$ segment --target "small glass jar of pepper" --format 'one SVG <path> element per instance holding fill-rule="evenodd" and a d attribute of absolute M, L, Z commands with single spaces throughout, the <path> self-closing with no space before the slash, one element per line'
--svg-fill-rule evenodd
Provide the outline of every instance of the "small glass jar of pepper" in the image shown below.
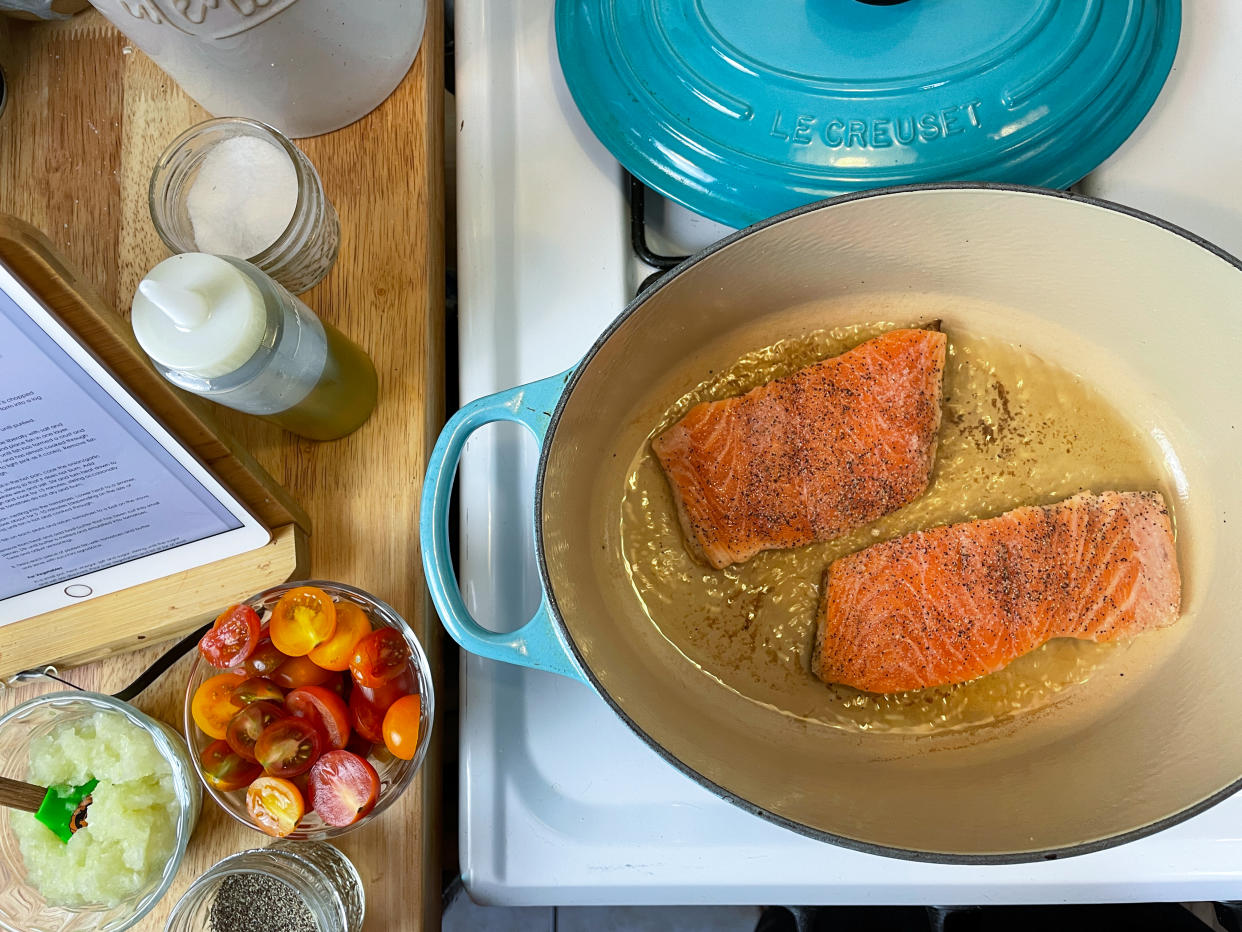
<path fill-rule="evenodd" d="M 365 913 L 365 898 L 361 878 L 352 863 L 334 847 L 323 843 L 279 841 L 266 848 L 247 850 L 223 859 L 196 880 L 174 907 L 165 926 L 165 932 L 267 932 L 277 929 L 293 932 L 359 932 Z"/>

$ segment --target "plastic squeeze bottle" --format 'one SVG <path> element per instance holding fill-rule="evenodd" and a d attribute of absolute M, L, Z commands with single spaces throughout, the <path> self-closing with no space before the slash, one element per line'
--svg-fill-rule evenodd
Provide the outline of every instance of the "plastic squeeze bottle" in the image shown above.
<path fill-rule="evenodd" d="M 240 259 L 187 252 L 162 261 L 140 282 L 132 304 L 132 325 L 136 339 L 164 377 L 179 387 L 236 410 L 263 417 L 296 434 L 315 440 L 337 439 L 355 430 L 367 420 L 377 401 L 377 377 L 366 353 L 258 268 Z"/>

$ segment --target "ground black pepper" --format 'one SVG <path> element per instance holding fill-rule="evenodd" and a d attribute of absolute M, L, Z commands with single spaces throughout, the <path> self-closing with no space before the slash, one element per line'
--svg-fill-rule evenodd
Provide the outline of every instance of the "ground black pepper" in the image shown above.
<path fill-rule="evenodd" d="M 230 874 L 222 881 L 213 901 L 209 915 L 212 932 L 318 932 L 318 926 L 310 910 L 296 890 L 283 880 L 257 873 Z"/>

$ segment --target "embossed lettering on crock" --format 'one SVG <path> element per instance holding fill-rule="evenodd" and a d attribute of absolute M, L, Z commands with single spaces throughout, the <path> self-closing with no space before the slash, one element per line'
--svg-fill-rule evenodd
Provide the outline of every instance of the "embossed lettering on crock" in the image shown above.
<path fill-rule="evenodd" d="M 810 114 L 786 114 L 776 110 L 769 135 L 794 144 L 805 145 L 818 141 L 830 148 L 883 148 L 914 145 L 961 134 L 969 130 L 983 128 L 979 113 L 983 101 L 973 101 L 917 115 L 898 115 L 874 118 L 870 120 L 833 118 L 827 119 Z"/>
<path fill-rule="evenodd" d="M 125 11 L 137 19 L 145 19 L 154 24 L 166 24 L 182 32 L 202 38 L 218 39 L 236 35 L 261 24 L 293 4 L 298 0 L 117 0 Z"/>
<path fill-rule="evenodd" d="M 119 0 L 121 7 L 134 18 L 141 19 L 147 19 L 156 24 L 164 23 L 164 18 L 160 10 L 154 5 L 153 0 Z"/>

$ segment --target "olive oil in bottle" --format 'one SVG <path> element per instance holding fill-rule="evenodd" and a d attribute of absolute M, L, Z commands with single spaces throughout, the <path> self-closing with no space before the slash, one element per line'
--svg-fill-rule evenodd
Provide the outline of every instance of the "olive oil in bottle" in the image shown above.
<path fill-rule="evenodd" d="M 228 407 L 265 418 L 294 433 L 315 440 L 334 440 L 359 428 L 373 411 L 377 397 L 377 373 L 365 352 L 262 271 L 244 260 L 187 252 L 162 261 L 140 284 L 133 300 L 132 326 L 139 343 L 164 377 L 177 386 Z"/>

